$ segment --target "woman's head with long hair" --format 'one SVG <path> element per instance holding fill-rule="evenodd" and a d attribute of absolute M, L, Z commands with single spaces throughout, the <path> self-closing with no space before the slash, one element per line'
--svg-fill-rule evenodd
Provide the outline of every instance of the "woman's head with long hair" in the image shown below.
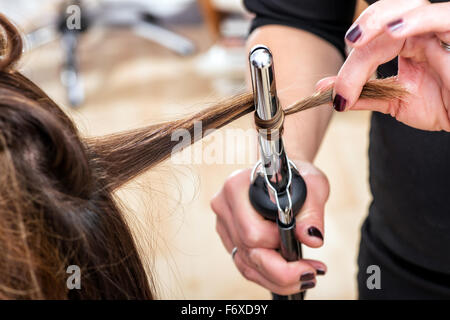
<path fill-rule="evenodd" d="M 253 111 L 253 97 L 250 92 L 233 97 L 185 118 L 103 137 L 81 138 L 73 122 L 40 88 L 13 68 L 20 58 L 23 48 L 21 36 L 13 24 L 0 14 L 0 299 L 151 299 L 153 282 L 140 257 L 131 232 L 112 195 L 116 189 L 170 156 L 179 141 L 172 138 L 172 134 L 180 129 L 191 133 L 190 145 L 212 129 L 217 129 Z M 402 96 L 405 92 L 392 80 L 367 84 L 361 95 L 370 98 L 389 98 Z M 298 102 L 283 112 L 287 115 L 318 106 L 331 101 L 331 88 Z M 72 265 L 79 266 L 81 273 L 81 290 L 68 290 L 66 269 Z M 203 135 L 193 134 L 196 121 L 202 121 Z"/>
<path fill-rule="evenodd" d="M 0 48 L 0 147 L 0 299 L 95 299 L 99 298 L 151 299 L 150 277 L 146 274 L 130 231 L 111 195 L 113 188 L 100 164 L 94 148 L 82 141 L 73 123 L 47 95 L 29 80 L 13 69 L 22 52 L 22 40 L 17 30 L 4 16 L 0 15 L 1 35 Z M 69 290 L 66 283 L 68 276 L 66 270 L 69 265 L 77 265 L 81 271 L 81 290 Z"/>

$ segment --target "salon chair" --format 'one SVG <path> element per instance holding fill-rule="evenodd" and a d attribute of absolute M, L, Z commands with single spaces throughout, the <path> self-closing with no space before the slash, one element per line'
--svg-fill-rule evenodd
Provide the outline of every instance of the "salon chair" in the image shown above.
<path fill-rule="evenodd" d="M 65 86 L 69 103 L 74 107 L 81 105 L 84 100 L 84 87 L 78 69 L 77 60 L 77 48 L 81 36 L 96 27 L 109 28 L 125 28 L 142 38 L 156 43 L 182 56 L 186 56 L 195 53 L 195 46 L 190 40 L 164 27 L 152 12 L 150 8 L 142 3 L 130 1 L 98 1 L 66 0 L 60 7 L 57 18 L 49 24 L 38 27 L 27 34 L 28 42 L 31 49 L 38 47 L 60 38 L 62 48 L 66 56 L 61 71 L 61 82 Z M 78 6 L 81 20 L 80 28 L 70 28 L 67 22 L 70 15 L 68 8 L 73 5 Z"/>

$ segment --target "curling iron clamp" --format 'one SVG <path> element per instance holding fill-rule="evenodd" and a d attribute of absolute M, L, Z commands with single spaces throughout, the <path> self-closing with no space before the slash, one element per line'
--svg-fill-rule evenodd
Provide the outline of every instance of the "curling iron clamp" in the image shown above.
<path fill-rule="evenodd" d="M 295 229 L 296 225 L 295 218 L 303 205 L 306 198 L 306 186 L 294 163 L 287 158 L 281 135 L 284 116 L 278 101 L 276 87 L 272 54 L 268 48 L 262 45 L 257 45 L 250 51 L 249 58 L 255 108 L 255 122 L 257 126 L 260 152 L 260 159 L 253 168 L 249 193 L 250 200 L 255 210 L 265 218 L 277 223 L 281 241 L 280 253 L 288 261 L 295 261 L 302 258 L 301 246 L 295 235 Z M 287 296 L 273 295 L 273 300 L 301 300 L 305 297 L 303 292 Z"/>

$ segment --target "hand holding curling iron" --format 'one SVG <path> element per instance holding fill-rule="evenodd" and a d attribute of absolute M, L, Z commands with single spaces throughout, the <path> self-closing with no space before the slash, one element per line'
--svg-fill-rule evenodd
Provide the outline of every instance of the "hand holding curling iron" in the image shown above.
<path fill-rule="evenodd" d="M 244 277 L 249 280 L 255 282 L 273 292 L 282 295 L 295 294 L 302 290 L 310 288 L 316 284 L 316 275 L 323 275 L 326 271 L 326 265 L 319 261 L 305 259 L 293 262 L 287 262 L 275 249 L 280 248 L 280 237 L 276 224 L 263 218 L 252 206 L 249 200 L 248 193 L 250 186 L 250 168 L 237 172 L 228 178 L 223 187 L 213 199 L 211 205 L 216 215 L 216 228 L 226 249 L 230 254 L 234 247 L 238 248 L 234 258 L 235 264 Z M 306 184 L 308 195 L 301 211 L 297 218 L 296 235 L 298 240 L 304 245 L 315 248 L 322 246 L 323 242 L 324 219 L 324 206 L 328 198 L 329 188 L 328 180 L 321 171 L 309 163 L 294 161 Z"/>

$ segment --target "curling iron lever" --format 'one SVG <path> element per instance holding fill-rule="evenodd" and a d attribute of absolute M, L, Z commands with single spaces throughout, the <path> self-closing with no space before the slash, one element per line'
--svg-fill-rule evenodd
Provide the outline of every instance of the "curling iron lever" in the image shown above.
<path fill-rule="evenodd" d="M 282 138 L 280 132 L 271 132 L 270 135 L 260 129 L 258 133 L 260 152 L 260 159 L 253 169 L 249 194 L 252 205 L 263 217 L 277 223 L 280 235 L 281 243 L 280 252 L 287 261 L 295 261 L 302 258 L 301 246 L 295 235 L 295 217 L 303 205 L 306 198 L 306 185 L 292 161 L 289 160 L 285 152 Z M 258 45 L 251 50 L 249 58 L 253 89 L 256 117 L 265 121 L 274 119 L 281 110 L 277 98 L 272 54 L 268 48 L 262 45 Z M 303 292 L 287 296 L 273 295 L 273 300 L 302 300 L 304 296 Z"/>

